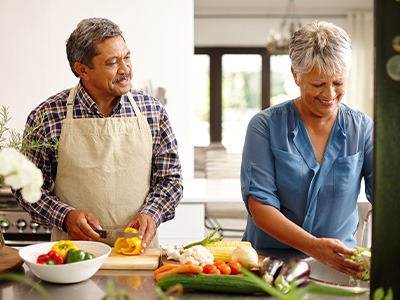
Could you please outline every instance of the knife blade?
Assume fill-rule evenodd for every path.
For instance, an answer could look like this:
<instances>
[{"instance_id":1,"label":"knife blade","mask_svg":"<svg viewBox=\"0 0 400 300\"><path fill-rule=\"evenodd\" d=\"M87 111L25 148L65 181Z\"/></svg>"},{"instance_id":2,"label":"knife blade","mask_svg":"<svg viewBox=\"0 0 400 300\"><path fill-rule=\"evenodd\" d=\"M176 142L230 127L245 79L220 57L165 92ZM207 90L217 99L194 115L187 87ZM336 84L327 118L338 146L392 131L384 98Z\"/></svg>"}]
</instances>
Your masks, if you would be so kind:
<instances>
[{"instance_id":1,"label":"knife blade","mask_svg":"<svg viewBox=\"0 0 400 300\"><path fill-rule=\"evenodd\" d=\"M142 235L138 233L126 232L121 231L117 230L93 230L96 232L102 237L100 238L117 237L128 238L139 237L137 236L141 237Z\"/></svg>"}]
</instances>

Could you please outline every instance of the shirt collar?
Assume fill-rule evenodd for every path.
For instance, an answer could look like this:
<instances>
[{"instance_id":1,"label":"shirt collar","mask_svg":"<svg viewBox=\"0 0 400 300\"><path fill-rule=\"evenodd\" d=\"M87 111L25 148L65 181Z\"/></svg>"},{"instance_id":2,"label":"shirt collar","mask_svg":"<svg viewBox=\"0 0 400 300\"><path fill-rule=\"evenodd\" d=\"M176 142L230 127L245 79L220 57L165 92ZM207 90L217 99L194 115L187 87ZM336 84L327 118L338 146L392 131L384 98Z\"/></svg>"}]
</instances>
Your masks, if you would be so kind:
<instances>
[{"instance_id":1,"label":"shirt collar","mask_svg":"<svg viewBox=\"0 0 400 300\"><path fill-rule=\"evenodd\" d=\"M98 105L89 95L80 81L78 85L77 94L77 96L82 105L89 111L93 112L100 115L100 111ZM121 102L124 97L124 95L123 94L120 98L120 99L116 105L113 109L111 115L120 110L122 106Z\"/></svg>"}]
</instances>

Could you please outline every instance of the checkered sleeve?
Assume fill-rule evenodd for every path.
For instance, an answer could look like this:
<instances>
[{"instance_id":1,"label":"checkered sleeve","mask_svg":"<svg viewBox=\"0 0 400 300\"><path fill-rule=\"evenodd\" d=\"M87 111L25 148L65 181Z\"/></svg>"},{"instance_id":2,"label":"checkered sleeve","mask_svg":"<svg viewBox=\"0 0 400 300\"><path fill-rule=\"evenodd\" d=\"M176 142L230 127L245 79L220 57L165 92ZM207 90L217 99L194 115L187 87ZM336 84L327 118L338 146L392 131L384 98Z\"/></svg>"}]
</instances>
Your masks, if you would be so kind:
<instances>
[{"instance_id":1,"label":"checkered sleeve","mask_svg":"<svg viewBox=\"0 0 400 300\"><path fill-rule=\"evenodd\" d=\"M158 226L163 222L174 218L175 214L175 210L181 199L183 190L182 181L181 165L178 153L178 144L174 134L172 128L168 115L164 107L157 103L154 105L147 105L148 108L152 107L152 110L146 112L148 122L152 131L153 141L152 175L150 189L149 193L139 213L144 213L152 215Z\"/></svg>"},{"instance_id":2,"label":"checkered sleeve","mask_svg":"<svg viewBox=\"0 0 400 300\"><path fill-rule=\"evenodd\" d=\"M46 144L55 144L58 140L61 129L61 120L51 116L58 115L60 108L53 102L48 102L40 105L29 114L25 127L24 134L26 138L23 142L28 144L37 143L44 146L30 148L26 155L42 172L44 181L42 188L42 195L40 200L35 203L29 203L23 200L20 190L14 191L15 198L21 207L30 214L32 220L40 224L57 227L62 230L62 225L65 217L72 208L59 200L53 192L54 183L57 170L57 149L54 147L47 147Z\"/></svg>"}]
</instances>

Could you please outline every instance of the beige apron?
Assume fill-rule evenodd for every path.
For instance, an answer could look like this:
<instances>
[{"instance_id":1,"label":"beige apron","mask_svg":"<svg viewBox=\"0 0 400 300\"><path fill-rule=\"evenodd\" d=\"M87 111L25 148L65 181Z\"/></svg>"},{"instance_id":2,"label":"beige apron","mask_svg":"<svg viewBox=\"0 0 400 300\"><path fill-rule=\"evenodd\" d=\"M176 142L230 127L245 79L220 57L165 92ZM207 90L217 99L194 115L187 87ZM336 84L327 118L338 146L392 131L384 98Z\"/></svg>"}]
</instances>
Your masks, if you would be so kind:
<instances>
[{"instance_id":1,"label":"beige apron","mask_svg":"<svg viewBox=\"0 0 400 300\"><path fill-rule=\"evenodd\" d=\"M58 148L58 167L54 190L59 200L77 209L90 212L99 220L103 229L124 229L129 220L134 216L142 205L149 191L151 176L152 142L151 131L146 119L141 113L129 91L128 96L136 116L132 117L110 118L87 118L73 119L73 105L77 90L77 86L70 91L67 103L67 115L63 122ZM51 240L69 239L68 234L56 228L52 229ZM116 239L104 241L111 245ZM153 245L157 246L157 238L154 238Z\"/></svg>"}]
</instances>

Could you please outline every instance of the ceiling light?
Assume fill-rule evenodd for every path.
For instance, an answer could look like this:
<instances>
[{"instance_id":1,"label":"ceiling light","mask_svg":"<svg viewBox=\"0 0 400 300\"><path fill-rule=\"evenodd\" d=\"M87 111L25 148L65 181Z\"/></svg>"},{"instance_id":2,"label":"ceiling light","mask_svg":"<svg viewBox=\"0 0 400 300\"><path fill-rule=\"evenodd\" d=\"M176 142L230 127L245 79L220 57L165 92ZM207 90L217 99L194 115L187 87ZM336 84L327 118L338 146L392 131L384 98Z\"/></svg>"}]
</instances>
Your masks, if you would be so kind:
<instances>
[{"instance_id":1,"label":"ceiling light","mask_svg":"<svg viewBox=\"0 0 400 300\"><path fill-rule=\"evenodd\" d=\"M284 54L288 53L289 49L289 44L292 37L295 31L302 26L300 20L295 12L294 0L289 0L286 8L285 13L281 22L279 30L271 29L267 37L267 41L266 46L268 52L272 54Z\"/></svg>"}]
</instances>

